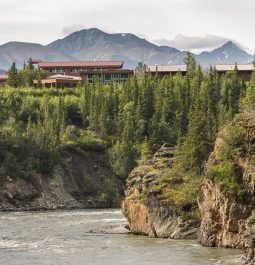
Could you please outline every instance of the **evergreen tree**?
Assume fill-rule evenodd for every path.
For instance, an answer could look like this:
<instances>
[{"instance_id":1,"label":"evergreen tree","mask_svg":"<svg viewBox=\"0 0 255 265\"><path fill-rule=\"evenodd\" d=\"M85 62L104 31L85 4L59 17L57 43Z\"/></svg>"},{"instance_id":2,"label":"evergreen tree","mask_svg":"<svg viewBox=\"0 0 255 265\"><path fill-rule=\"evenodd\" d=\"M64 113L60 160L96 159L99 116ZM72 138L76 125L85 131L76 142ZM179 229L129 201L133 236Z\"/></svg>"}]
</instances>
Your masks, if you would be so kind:
<instances>
[{"instance_id":1,"label":"evergreen tree","mask_svg":"<svg viewBox=\"0 0 255 265\"><path fill-rule=\"evenodd\" d=\"M184 59L186 66L186 71L188 79L192 79L195 75L196 67L197 67L197 63L194 57L191 53L192 52L187 52L187 54L185 58Z\"/></svg>"},{"instance_id":2,"label":"evergreen tree","mask_svg":"<svg viewBox=\"0 0 255 265\"><path fill-rule=\"evenodd\" d=\"M33 71L34 69L34 67L31 56L28 61L28 63L25 68L26 70Z\"/></svg>"},{"instance_id":3,"label":"evergreen tree","mask_svg":"<svg viewBox=\"0 0 255 265\"><path fill-rule=\"evenodd\" d=\"M11 67L8 71L8 76L7 83L10 87L17 88L19 86L18 71L16 67L16 63L14 62Z\"/></svg>"},{"instance_id":4,"label":"evergreen tree","mask_svg":"<svg viewBox=\"0 0 255 265\"><path fill-rule=\"evenodd\" d=\"M182 165L183 169L187 171L192 170L198 174L200 174L202 166L211 149L211 143L208 136L206 125L206 113L204 112L202 99L199 96L195 105L191 111L190 116L190 121L187 135L184 142L178 146L177 159L178 163Z\"/></svg>"}]
</instances>

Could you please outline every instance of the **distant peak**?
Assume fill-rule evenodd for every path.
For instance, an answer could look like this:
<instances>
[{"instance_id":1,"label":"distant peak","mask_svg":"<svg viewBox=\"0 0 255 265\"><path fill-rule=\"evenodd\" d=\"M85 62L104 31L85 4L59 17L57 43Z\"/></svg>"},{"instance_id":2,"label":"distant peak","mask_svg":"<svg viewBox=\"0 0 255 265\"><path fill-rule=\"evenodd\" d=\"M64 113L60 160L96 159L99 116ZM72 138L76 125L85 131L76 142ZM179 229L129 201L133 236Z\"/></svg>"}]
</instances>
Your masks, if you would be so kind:
<instances>
[{"instance_id":1,"label":"distant peak","mask_svg":"<svg viewBox=\"0 0 255 265\"><path fill-rule=\"evenodd\" d=\"M221 47L224 48L222 47L227 48L239 48L237 44L236 44L232 41L231 40L227 42Z\"/></svg>"},{"instance_id":2,"label":"distant peak","mask_svg":"<svg viewBox=\"0 0 255 265\"><path fill-rule=\"evenodd\" d=\"M98 33L105 33L105 32L97 28L91 28L83 30L86 31L91 34Z\"/></svg>"},{"instance_id":3,"label":"distant peak","mask_svg":"<svg viewBox=\"0 0 255 265\"><path fill-rule=\"evenodd\" d=\"M90 34L101 33L105 33L105 32L100 30L97 28L83 28L85 29L81 29L77 31L72 32L74 33L68 34L71 35L75 34L75 35L79 33L81 34L82 33Z\"/></svg>"},{"instance_id":4,"label":"distant peak","mask_svg":"<svg viewBox=\"0 0 255 265\"><path fill-rule=\"evenodd\" d=\"M103 32L97 28L90 28L88 29L87 30L87 31L94 32Z\"/></svg>"}]
</instances>

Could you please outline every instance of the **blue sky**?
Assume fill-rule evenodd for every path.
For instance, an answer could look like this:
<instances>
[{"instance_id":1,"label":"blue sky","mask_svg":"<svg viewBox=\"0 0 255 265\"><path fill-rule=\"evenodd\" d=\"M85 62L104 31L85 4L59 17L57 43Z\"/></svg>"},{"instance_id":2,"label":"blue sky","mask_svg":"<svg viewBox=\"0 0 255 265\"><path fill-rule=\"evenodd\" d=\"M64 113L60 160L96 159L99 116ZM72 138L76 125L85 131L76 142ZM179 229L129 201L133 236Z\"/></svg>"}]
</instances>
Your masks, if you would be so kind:
<instances>
[{"instance_id":1,"label":"blue sky","mask_svg":"<svg viewBox=\"0 0 255 265\"><path fill-rule=\"evenodd\" d=\"M147 0L45 0L0 0L0 44L10 41L25 41L46 44L58 38L63 38L66 34L78 29L84 28L97 27L108 32L129 32L134 33L160 44L168 44L173 46L180 45L184 47L176 47L186 49L210 49L221 44L226 40L230 39L235 40L254 52L255 46L255 35L254 31L255 19L254 13L255 7L255 0L159 0L155 1Z\"/></svg>"}]
</instances>

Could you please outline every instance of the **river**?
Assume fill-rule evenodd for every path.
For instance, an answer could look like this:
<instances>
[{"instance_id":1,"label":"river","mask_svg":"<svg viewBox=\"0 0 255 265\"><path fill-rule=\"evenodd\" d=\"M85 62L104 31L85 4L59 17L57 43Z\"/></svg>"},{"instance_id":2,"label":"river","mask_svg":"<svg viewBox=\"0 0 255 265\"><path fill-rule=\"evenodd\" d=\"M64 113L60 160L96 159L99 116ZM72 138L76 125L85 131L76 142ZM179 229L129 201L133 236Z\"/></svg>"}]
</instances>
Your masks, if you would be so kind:
<instances>
[{"instance_id":1,"label":"river","mask_svg":"<svg viewBox=\"0 0 255 265\"><path fill-rule=\"evenodd\" d=\"M237 250L218 248L205 248L193 241L182 241L166 239L154 239L141 236L135 236L127 232L122 228L126 221L122 215L120 210L75 210L73 211L37 212L18 212L0 213L0 265L7 265L81 265L162 265L166 264L171 265L197 265L226 264L230 265L241 264L241 252Z\"/></svg>"}]
</instances>

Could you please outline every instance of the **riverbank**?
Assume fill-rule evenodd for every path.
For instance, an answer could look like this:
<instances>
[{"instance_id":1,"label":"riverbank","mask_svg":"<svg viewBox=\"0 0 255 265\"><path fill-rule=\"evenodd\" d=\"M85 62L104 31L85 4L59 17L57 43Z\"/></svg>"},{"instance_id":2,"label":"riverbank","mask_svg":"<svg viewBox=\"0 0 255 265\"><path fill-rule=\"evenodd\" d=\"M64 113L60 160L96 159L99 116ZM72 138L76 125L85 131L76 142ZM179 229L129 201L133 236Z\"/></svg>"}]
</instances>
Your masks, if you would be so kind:
<instances>
[{"instance_id":1,"label":"riverbank","mask_svg":"<svg viewBox=\"0 0 255 265\"><path fill-rule=\"evenodd\" d=\"M0 179L1 186L0 189L0 211L34 211L53 210L84 209L113 208L120 207L121 201L121 191L117 184L117 180L108 162L105 150L96 151L69 146L62 152L58 163L51 174L41 174L33 171L33 175L29 178L19 177L19 173L15 176L3 175Z\"/></svg>"}]
</instances>

